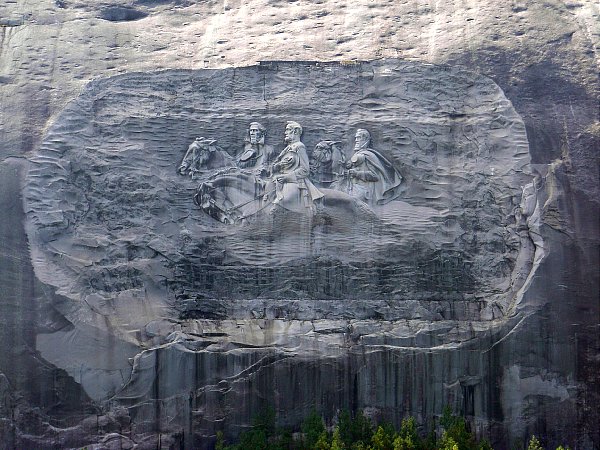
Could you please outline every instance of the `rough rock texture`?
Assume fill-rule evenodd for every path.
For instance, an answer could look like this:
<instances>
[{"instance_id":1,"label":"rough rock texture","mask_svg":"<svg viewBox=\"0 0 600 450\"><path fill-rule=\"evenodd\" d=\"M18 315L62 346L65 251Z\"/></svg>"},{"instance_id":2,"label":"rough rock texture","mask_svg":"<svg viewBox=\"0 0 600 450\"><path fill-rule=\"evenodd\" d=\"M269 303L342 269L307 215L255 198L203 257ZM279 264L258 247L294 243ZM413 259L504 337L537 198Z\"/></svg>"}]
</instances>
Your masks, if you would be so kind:
<instances>
[{"instance_id":1,"label":"rough rock texture","mask_svg":"<svg viewBox=\"0 0 600 450\"><path fill-rule=\"evenodd\" d=\"M531 234L539 231L539 213L525 210L522 189L532 184L525 125L494 82L466 71L414 63L389 62L346 65L332 64L278 63L231 70L172 71L126 75L93 83L55 120L31 162L26 191L32 253L37 276L65 299L54 306L72 326L37 335L36 347L44 359L67 371L93 400L129 406L134 436L159 425L165 433L182 433L186 444L201 445L214 431L214 423L227 416L226 426L242 423L257 406L230 411L246 399L253 379L267 377L266 370L329 358L334 366L346 363L350 355L393 347L401 361L416 350L464 346L467 341L483 340L485 347L507 335L526 313L514 314L544 255L543 240L534 245ZM196 186L219 169L192 178L179 176L175 169L194 134L219 137L219 145L235 155L249 119L259 119L270 130L283 129L287 117L304 123L304 138L309 147L327 137L342 140L358 126L368 127L374 141L402 171L405 186L399 198L382 206L367 207L339 202L308 218L293 213L265 214L243 225L222 225L204 213L191 200ZM358 384L354 405L379 408L381 414L399 419L406 411L402 398L414 391L413 382L399 389L377 379L388 370L401 380L407 374L368 359L367 366L380 367L371 375L362 374L362 364L347 368ZM319 398L285 383L264 399L300 418L314 405L334 411L349 400ZM419 415L430 418L443 404L417 396ZM323 387L314 379L327 397L344 388L334 383ZM219 384L217 397L205 397L211 384ZM167 411L157 411L159 401Z\"/></svg>"},{"instance_id":2,"label":"rough rock texture","mask_svg":"<svg viewBox=\"0 0 600 450\"><path fill-rule=\"evenodd\" d=\"M4 214L0 222L0 334L0 441L5 448L209 446L217 428L235 436L262 404L274 403L284 424L295 424L315 405L331 418L339 407L364 408L392 420L411 414L430 425L446 403L467 415L478 430L490 433L496 446L506 449L534 431L550 446L562 442L582 448L599 447L598 228L598 6L593 2L292 2L91 2L76 0L30 2L19 0L0 4L0 193ZM404 178L403 220L392 221L392 227L411 229L394 241L401 252L412 238L434 253L421 269L434 274L431 291L408 285L419 273L399 271L400 292L366 288L367 295L313 290L300 280L300 290L277 285L272 297L259 285L289 278L279 260L280 274L245 273L238 264L232 276L216 261L218 283L247 276L257 287L242 295L230 296L201 280L185 278L188 266L204 267L193 239L205 221L189 201L194 186L174 171L197 128L233 151L248 121L266 116L271 144L279 145L282 126L294 110L308 124L305 141L310 149L322 136L344 140L347 151L354 126L373 130L374 146L393 159ZM481 166L482 178L451 182L458 189L438 204L422 205L425 175L447 182L450 169L476 170L463 165L462 153L436 161L442 172L432 172L433 153L423 146L422 132L442 125L419 100L388 128L352 113L352 104L337 112L325 93L322 118L296 100L259 114L241 107L220 115L219 97L236 90L231 78L236 72L254 90L250 68L215 72L155 71L159 69L198 69L249 65L261 60L370 60L382 57L414 61L367 65L374 68L401 67L440 83L440 93L465 92L460 104L485 105L465 117L489 117L492 103L508 98L502 109L513 120L499 125L503 141L530 146L519 168L525 179L502 178L499 182ZM295 79L323 78L326 66L302 64L263 68L272 89L290 90ZM460 222L471 210L480 222L484 214L475 207L456 203L468 185L480 186L490 181L485 204L498 207L488 215L490 235ZM473 285L463 276L457 286L444 282L462 264L442 254L451 263L435 270L436 252L445 242L447 249L473 257ZM208 224L217 237L205 240L203 250L215 252L226 241L238 263L248 241L233 242L229 229ZM489 103L468 89L469 81L486 80L472 72L481 72L496 82L480 81L494 91ZM355 65L332 65L333 72L363 80ZM203 96L184 81L196 79L202 87L211 76L217 77ZM191 216L173 216L161 226L148 220L166 213L161 208ZM366 108L372 114L387 85L381 83ZM77 95L89 80L127 72L139 72L95 83ZM404 159L403 147L417 153L419 143L423 161ZM507 145L492 153L511 158L520 153ZM488 244L482 249L457 240L464 235ZM140 203L151 207L124 215L123 206ZM89 212L107 214L93 231ZM465 145L469 134L450 139L446 129L441 139ZM441 236L452 208L457 224ZM411 142L402 141L401 126L413 131ZM448 71L429 67L421 63L449 63ZM304 280L324 271L308 265ZM211 106L205 117L197 115L202 101ZM165 133L152 133L154 119L158 128L170 125ZM182 222L189 228L191 239L181 237ZM429 84L418 99L436 94ZM157 80L154 97L144 84ZM497 261L506 256L506 269L488 263ZM503 225L506 233L498 240L492 234ZM137 171L149 180L125 177ZM173 265L163 263L172 255L178 256ZM539 175L533 185L528 171ZM480 197L473 190L466 200ZM181 236L176 246L168 239Z\"/></svg>"},{"instance_id":3,"label":"rough rock texture","mask_svg":"<svg viewBox=\"0 0 600 450\"><path fill-rule=\"evenodd\" d=\"M248 301L264 297L266 308L279 309L277 299L330 300L332 316L359 318L365 314L348 309L348 300L356 304L373 300L418 301L435 318L438 301L452 299L459 319L476 317L459 311L464 302L479 301L506 310L530 269L534 258L526 223L514 213L520 210L522 188L532 182L525 125L495 84L469 72L411 63L359 64L350 66L280 63L242 69L129 75L94 83L56 119L33 159L28 179L27 208L33 224L30 236L39 276L63 295L93 305L110 316L121 315L109 305L131 302L130 297L145 297L153 308L167 300L193 300L218 299L223 308L236 299L245 313L223 313L223 317L248 318ZM382 206L333 205L303 224L297 218L261 216L243 226L223 226L204 213L191 200L196 187L221 169L213 169L192 178L178 175L175 169L195 135L211 136L231 154L240 153L248 120L258 119L267 127L269 139L280 152L284 124L291 117L304 125L303 139L310 149L326 137L346 142L350 159L354 129L367 126L375 144L404 175L399 198ZM278 313L290 318L308 318L295 305ZM113 301L123 294L129 298Z\"/></svg>"}]
</instances>

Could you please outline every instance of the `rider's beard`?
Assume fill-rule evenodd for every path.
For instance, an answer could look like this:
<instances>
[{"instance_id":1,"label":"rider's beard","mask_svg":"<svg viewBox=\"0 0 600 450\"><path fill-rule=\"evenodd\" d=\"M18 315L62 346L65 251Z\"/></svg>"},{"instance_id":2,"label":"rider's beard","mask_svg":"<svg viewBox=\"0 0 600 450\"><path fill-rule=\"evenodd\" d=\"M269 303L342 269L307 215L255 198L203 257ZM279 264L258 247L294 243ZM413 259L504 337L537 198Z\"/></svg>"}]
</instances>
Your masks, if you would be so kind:
<instances>
[{"instance_id":1,"label":"rider's beard","mask_svg":"<svg viewBox=\"0 0 600 450\"><path fill-rule=\"evenodd\" d=\"M364 141L362 142L356 141L355 144L354 149L355 151L363 149L367 147L368 143L368 141Z\"/></svg>"}]
</instances>

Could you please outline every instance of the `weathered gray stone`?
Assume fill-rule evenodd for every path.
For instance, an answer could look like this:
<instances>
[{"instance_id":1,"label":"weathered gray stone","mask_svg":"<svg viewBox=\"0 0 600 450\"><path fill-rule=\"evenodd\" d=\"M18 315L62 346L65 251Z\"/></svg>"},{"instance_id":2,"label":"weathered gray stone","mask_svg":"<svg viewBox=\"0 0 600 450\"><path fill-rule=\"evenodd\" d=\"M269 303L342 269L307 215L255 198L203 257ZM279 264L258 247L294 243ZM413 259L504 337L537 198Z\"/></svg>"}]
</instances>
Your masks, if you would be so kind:
<instances>
[{"instance_id":1,"label":"weathered gray stone","mask_svg":"<svg viewBox=\"0 0 600 450\"><path fill-rule=\"evenodd\" d=\"M399 360L424 352L493 346L522 321L521 296L544 257L544 242L538 237L539 201L531 172L525 126L497 86L488 79L463 70L396 61L353 65L274 63L264 66L218 71L141 73L95 82L57 118L33 160L26 192L30 222L30 240L37 276L68 299L56 306L74 328L37 335L37 348L45 359L68 372L93 400L129 406L134 433L151 433L158 422L163 430L175 434L184 425L187 444L205 440L223 416L236 425L252 414L255 405L232 412L229 406L243 401L251 384L272 366L276 373L290 364L311 367L323 358L329 358L335 373L349 363L358 391L351 404L346 397L330 403L302 390L278 390L269 399L285 412L297 407L297 420L315 404L328 408L350 405L371 408L398 419L406 410L399 401L404 390L390 387L373 393L368 386L384 384L387 371L404 380L394 364L366 374L356 355L390 349ZM398 172L388 187L399 191L382 202L384 189L368 205L330 189L307 216L288 206L237 225L221 225L192 202L195 187L223 172L234 185L238 173L209 164L209 140L195 141L180 166L181 153L195 134L216 136L223 149L211 150L210 155L222 154L241 140L236 118L248 110L269 129L282 129L288 117L301 118L308 146L330 137L352 144L355 129L366 123L385 156L373 154ZM433 386L458 377L463 366L457 363L451 372L433 374ZM441 396L437 402L424 402L421 418L431 417L447 401ZM273 180L288 172L276 168L292 147L288 146L273 163ZM295 126L287 125L286 143L300 142ZM315 390L337 388L318 387L323 368L315 366ZM205 158L194 150L206 141ZM359 167L346 152L350 170ZM408 392L416 392L408 376ZM157 412L157 400L166 410Z\"/></svg>"},{"instance_id":2,"label":"weathered gray stone","mask_svg":"<svg viewBox=\"0 0 600 450\"><path fill-rule=\"evenodd\" d=\"M331 418L334 406L363 407L394 420L408 412L429 425L444 403L450 403L481 431L490 431L496 447L505 448L535 432L550 447L563 443L580 448L598 448L599 361L598 354L598 77L598 7L592 2L505 3L485 0L473 4L358 1L351 3L334 0L282 7L281 2L132 2L71 0L35 3L18 0L0 4L0 187L3 216L0 220L0 368L10 383L1 383L5 408L0 407L0 448L57 448L136 443L140 449L186 443L209 444L204 437L226 421L228 437L247 424L258 406L270 401L277 406L282 423L296 424L314 403ZM394 296L355 296L353 285L343 298L309 290L292 266L276 275L296 283L276 290L277 298L259 297L262 287L235 298L214 294L205 299L184 297L163 309L151 308L165 290L143 274L169 279L173 272L161 262L193 241L195 229L184 230L178 247L165 236L179 231L167 223L148 241L121 237L114 243L103 230L73 239L53 239L70 233L69 197L54 210L42 207L35 223L28 223L32 243L28 243L20 193L31 173L24 157L38 157L39 142L62 110L91 79L125 72L175 68L225 67L252 64L264 59L325 60L373 59L383 56L464 66L489 76L500 86L525 124L535 182L507 184L516 191L509 231L518 235L508 289L494 294L489 288L508 280L489 271L475 274L473 281L483 280L480 297L456 296L406 298L408 288ZM140 342L156 357L158 378L150 394L142 390L147 371L135 366L140 376L120 392L132 398L106 403L91 401L81 386L93 393L110 392L122 374L132 372L127 355L139 355ZM455 237L426 232L438 216L425 209L411 209L411 213L396 219L396 226L435 245L455 245ZM222 381L201 382L186 405L183 393L167 400L162 394L190 383L168 360L191 368L191 354L199 354L196 366ZM82 347L99 345L102 351L82 359L101 375L97 388L90 373L76 369L76 361L49 348L52 341L73 349L80 338ZM380 131L370 123L347 123L342 141L348 157L354 129L365 126L374 135L374 148L391 156ZM384 271L346 273L333 264L327 266L323 279L355 278L367 285L375 277L386 284ZM439 255L450 262L420 287L449 285L441 273L453 273L458 266L454 253ZM100 19L104 10L122 7L142 12L126 23ZM280 146L284 120L311 121L295 115L268 122L270 143ZM107 427L104 418L128 401L132 418ZM93 268L106 263L107 257L132 258L132 268L97 271ZM418 165L398 159L404 186L415 185L408 177ZM205 136L232 138L230 150L240 150L242 135L214 132ZM83 302L76 273L94 282ZM178 148L178 159L198 133L190 129ZM78 180L82 187L111 169L98 164L92 177ZM36 350L38 344L70 372L55 366ZM239 237L225 236L235 249L251 246ZM245 110L235 126L244 131L252 111ZM271 283L269 271L242 273ZM147 290L134 309L131 300L141 285ZM188 429L168 417L194 418ZM485 242L503 241L486 230L481 233ZM127 318L119 323L103 324L104 316ZM410 146L410 138L397 133L398 142ZM492 224L499 215L490 214L482 225ZM65 174L78 167L64 160ZM50 279L49 285L35 277L38 271ZM216 243L209 238L202 249L211 250ZM488 268L483 257L474 268ZM158 263L136 265L140 258ZM317 142L305 140L309 152ZM418 247L405 256L421 255ZM516 295L505 295L517 286Z\"/></svg>"},{"instance_id":3,"label":"weathered gray stone","mask_svg":"<svg viewBox=\"0 0 600 450\"><path fill-rule=\"evenodd\" d=\"M149 297L148 286L156 286L157 301L151 300L152 308L166 301L188 317L192 310L201 314L203 299L218 298L241 313L243 302L265 298L270 310L298 320L329 314L361 318L366 314L348 308L347 300L391 300L385 307L397 311L403 301L415 300L438 311L440 302L449 301L461 305L477 299L507 309L520 285L515 274L531 269L514 266L521 249L524 266L533 262L527 230L515 222L522 189L531 181L524 125L496 86L487 80L467 72L399 62L391 64L327 65L297 65L293 64L221 71L179 72L129 76L95 83L58 118L33 162L28 193L34 240L40 239L40 256L57 262L38 274L53 283L61 293L89 291L96 311L107 314L132 300L110 301L121 295ZM324 137L353 136L355 124L368 123L389 158L405 175L397 200L369 208L325 196L320 214L299 221L293 214L263 215L241 227L221 227L195 207L190 197L195 187L218 172L219 165L194 169L197 178L181 179L176 174L180 151L199 132L217 137L224 149L232 149L241 137L233 117L248 109L275 130L277 121L285 121L288 110L303 118L309 148ZM307 315L284 306L291 299L316 299L325 312ZM136 100L150 85L163 86L165 91L155 88L147 106ZM470 313L458 308L457 320L477 319ZM180 90L180 103L169 98L171 92ZM259 88L264 99L257 101L252 90ZM238 176L234 171L226 181L232 186ZM166 278L170 294L165 293L162 276ZM223 189L212 181L210 191ZM104 294L109 297L103 304L97 297ZM64 198L72 199L66 209Z\"/></svg>"}]
</instances>

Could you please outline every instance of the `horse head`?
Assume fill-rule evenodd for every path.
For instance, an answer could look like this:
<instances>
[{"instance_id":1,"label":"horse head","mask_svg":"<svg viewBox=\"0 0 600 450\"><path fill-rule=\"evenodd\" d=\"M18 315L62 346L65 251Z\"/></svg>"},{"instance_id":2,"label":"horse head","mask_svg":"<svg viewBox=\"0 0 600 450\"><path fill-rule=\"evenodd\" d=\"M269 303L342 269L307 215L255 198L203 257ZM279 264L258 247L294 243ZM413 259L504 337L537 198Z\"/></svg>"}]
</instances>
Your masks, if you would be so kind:
<instances>
[{"instance_id":1,"label":"horse head","mask_svg":"<svg viewBox=\"0 0 600 450\"><path fill-rule=\"evenodd\" d=\"M235 223L235 218L231 217L228 211L223 208L215 198L215 193L219 190L209 182L205 182L200 184L193 198L195 204L202 210L211 217L225 224Z\"/></svg>"},{"instance_id":2,"label":"horse head","mask_svg":"<svg viewBox=\"0 0 600 450\"><path fill-rule=\"evenodd\" d=\"M192 176L197 172L207 168L211 160L215 159L215 155L225 152L219 147L215 145L216 140L202 137L198 137L190 145L178 169L178 172L183 175L188 174Z\"/></svg>"},{"instance_id":3,"label":"horse head","mask_svg":"<svg viewBox=\"0 0 600 450\"><path fill-rule=\"evenodd\" d=\"M336 141L324 140L326 141L320 141L316 146L311 156L310 165L310 172L313 177L322 178L324 179L319 181L325 181L326 178L331 181L341 172L339 169L344 166L345 158L339 147L340 142Z\"/></svg>"}]
</instances>

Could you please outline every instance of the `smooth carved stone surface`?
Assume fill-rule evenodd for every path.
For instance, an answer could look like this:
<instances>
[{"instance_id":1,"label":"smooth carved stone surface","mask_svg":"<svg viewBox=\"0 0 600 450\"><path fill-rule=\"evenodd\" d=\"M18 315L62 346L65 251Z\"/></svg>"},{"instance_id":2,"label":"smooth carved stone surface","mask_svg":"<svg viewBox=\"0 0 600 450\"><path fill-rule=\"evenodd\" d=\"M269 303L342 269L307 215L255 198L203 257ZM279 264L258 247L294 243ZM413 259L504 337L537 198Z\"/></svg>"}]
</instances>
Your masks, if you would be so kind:
<instances>
[{"instance_id":1,"label":"smooth carved stone surface","mask_svg":"<svg viewBox=\"0 0 600 450\"><path fill-rule=\"evenodd\" d=\"M539 233L539 212L523 122L501 91L490 79L460 69L394 61L386 63L337 64L275 63L240 69L160 72L131 74L93 82L57 117L32 161L25 194L32 259L37 276L60 296L53 306L71 325L37 335L37 349L43 357L76 379L91 399L128 407L135 434L151 433L155 426L175 432L191 421L190 401L204 415L192 425L198 436L214 436L214 425L227 416L237 425L251 415L252 403L233 413L231 405L244 401L254 379L287 370L288 364L311 373L315 357L359 359L366 349L390 345L401 349L488 348L512 330L519 320L513 312L545 253ZM364 202L330 186L325 188L313 169L311 176L325 195L303 214L283 208L264 211L236 224L220 223L193 202L200 186L213 182L213 188L228 189L249 172L269 179L267 162L236 168L248 150L249 124L258 122L266 133L260 149L276 162L285 147L284 130L291 119L303 126L302 140L312 158L328 148L353 168L354 146L368 129L371 140L362 142L385 158L395 175L398 191L388 202ZM357 405L378 404L365 387L382 382L378 373L356 373ZM281 409L291 412L305 394L283 395ZM206 167L203 153L221 158L218 166ZM422 411L427 416L442 408L441 398ZM310 405L302 403L302 410L285 420L295 424ZM215 174L232 180L216 186ZM445 381L442 371L432 383Z\"/></svg>"},{"instance_id":2,"label":"smooth carved stone surface","mask_svg":"<svg viewBox=\"0 0 600 450\"><path fill-rule=\"evenodd\" d=\"M428 316L480 321L500 317L511 305L534 256L516 216L523 187L531 181L527 140L523 123L499 88L486 78L456 69L400 62L385 64L277 64L232 70L180 71L128 75L94 82L62 112L47 135L30 172L27 197L38 275L65 295L106 315L120 317L120 309L137 310L133 305L143 302L146 313L132 312L136 318L153 319L156 309L171 308L183 317L234 318L261 316L306 319L317 317L367 318L371 317L412 318L403 305L415 300ZM310 154L321 140L335 140L350 162L355 130L363 127L371 132L371 144L398 170L399 194L394 200L382 205L326 196L316 214L297 216L291 212L261 215L241 225L223 226L204 213L191 201L198 186L244 151L247 125L258 120L267 130L266 143L281 153L285 123L292 119L303 125L302 139ZM177 176L194 145L197 136L214 147L221 162L191 176ZM316 300L315 307L296 308L295 301ZM468 302L484 302L474 313ZM359 305L367 300L374 305L366 311Z\"/></svg>"}]
</instances>

